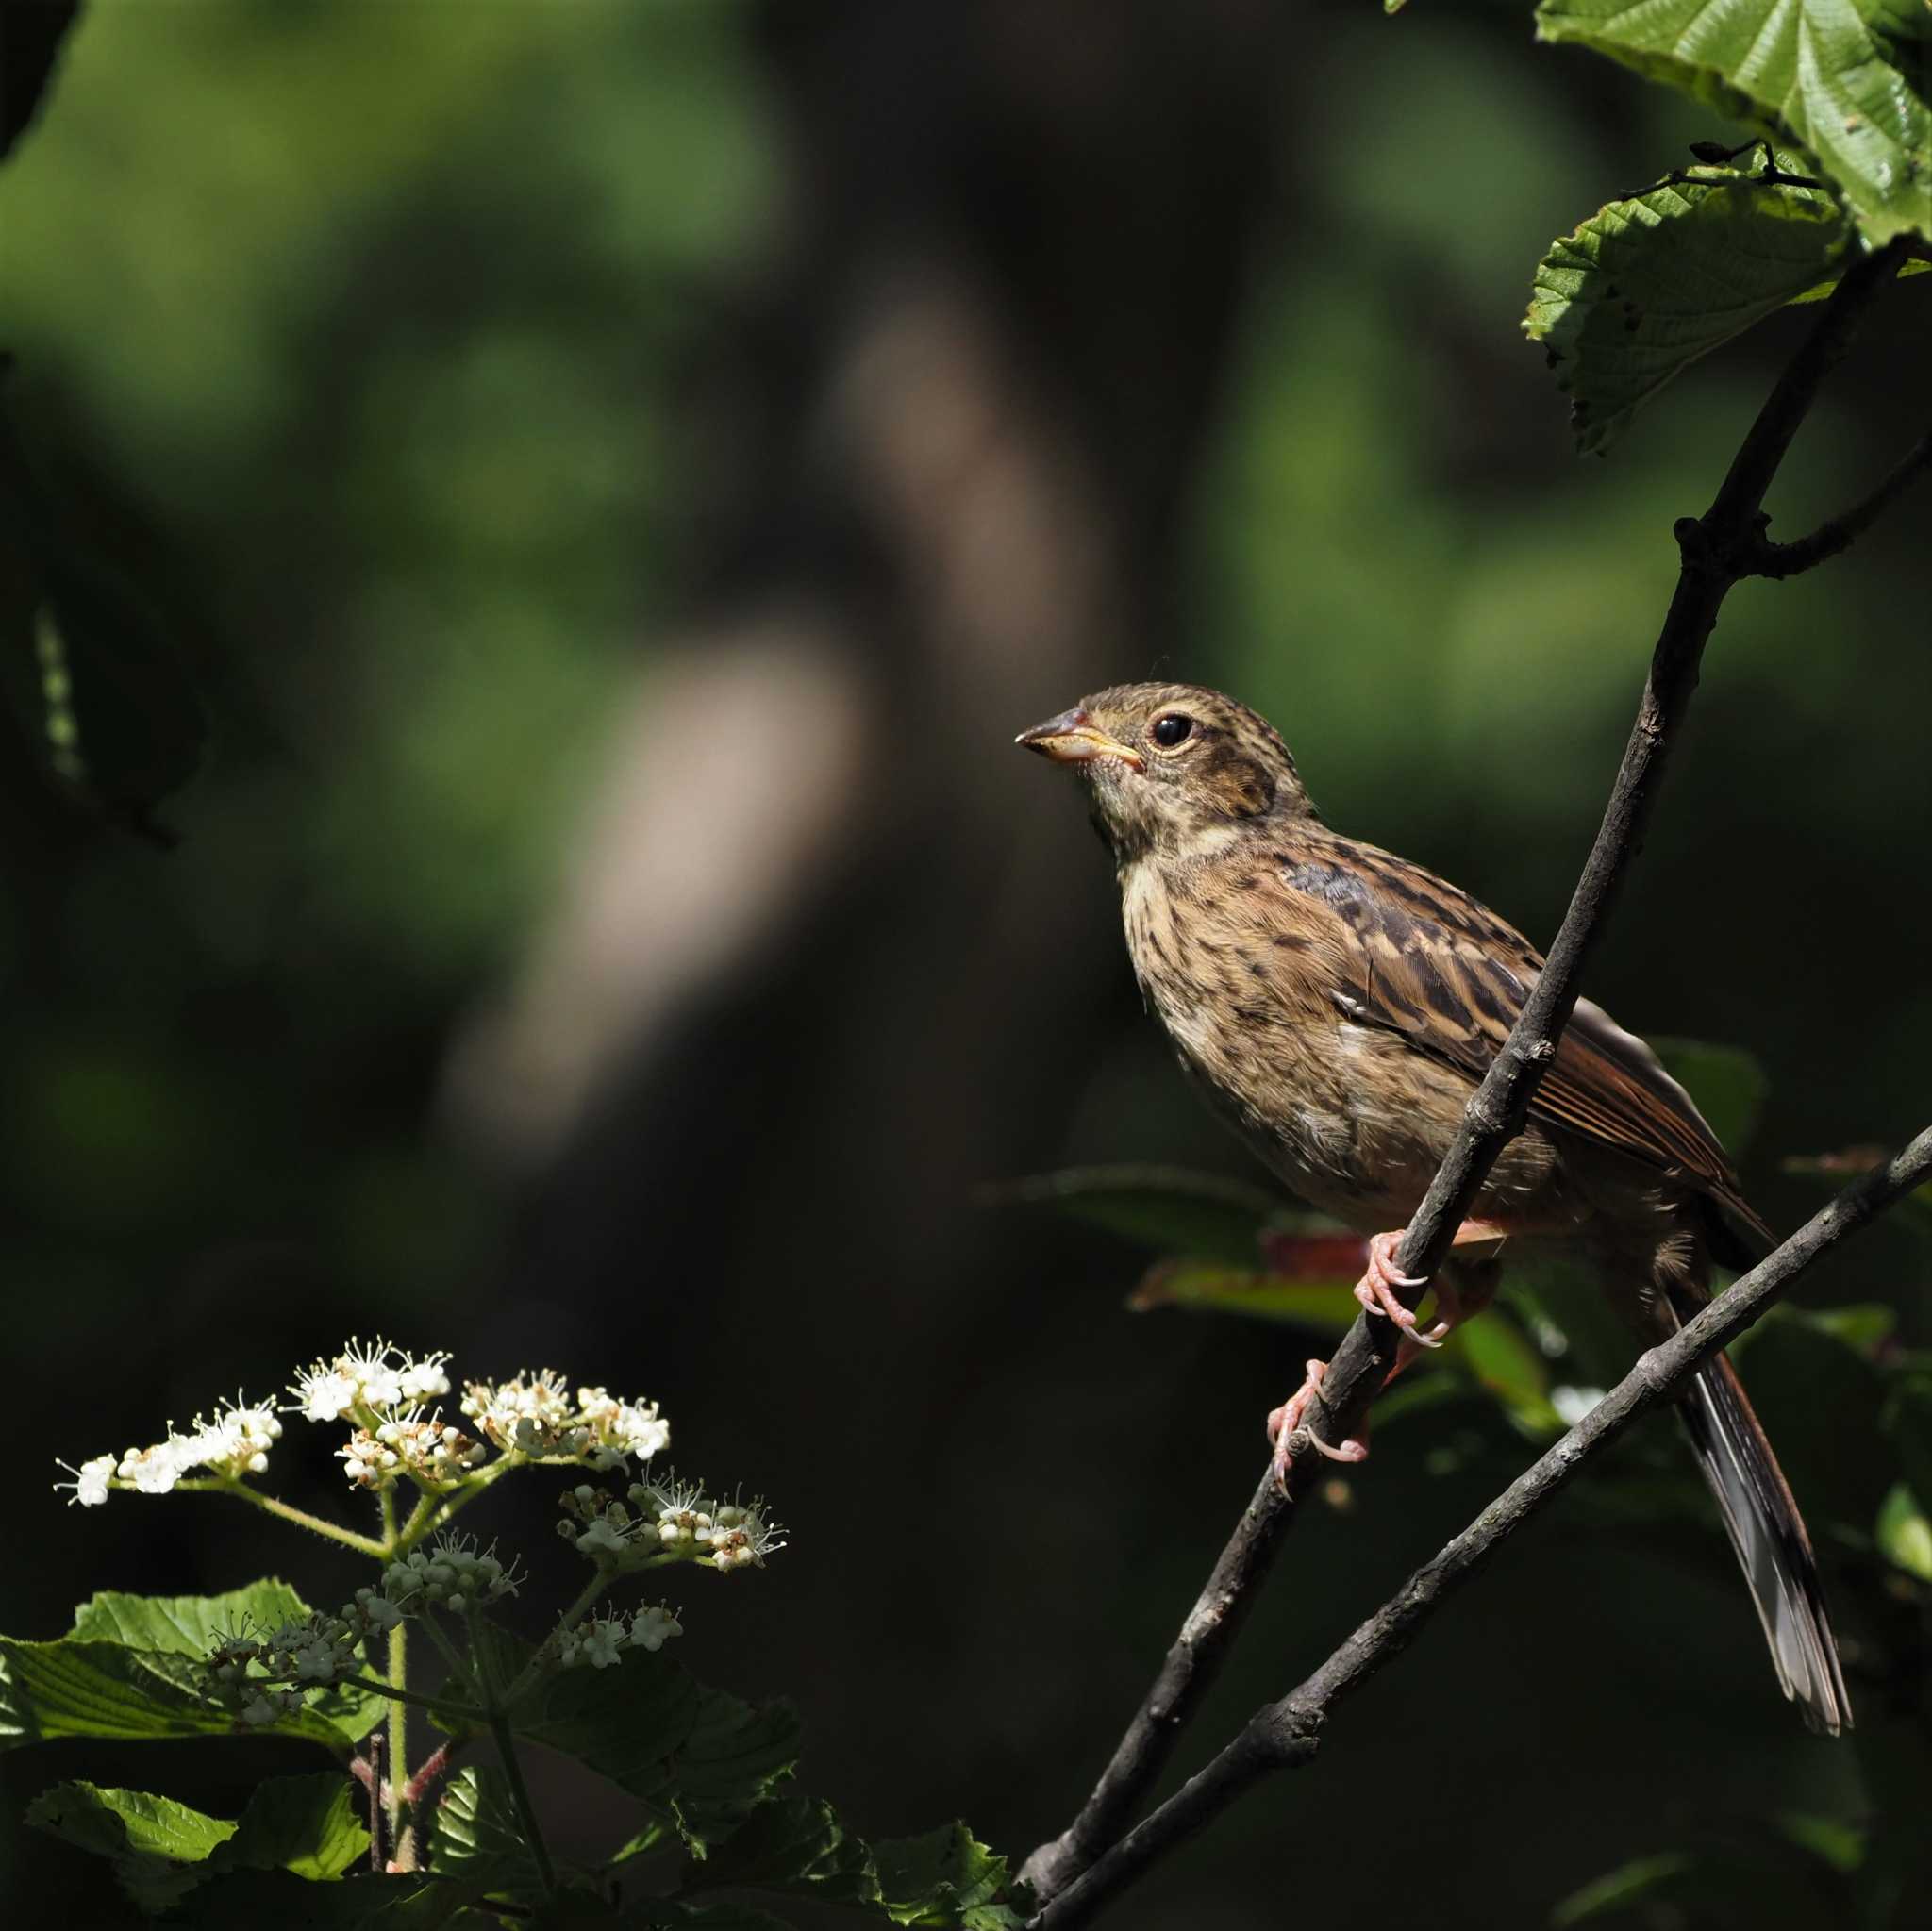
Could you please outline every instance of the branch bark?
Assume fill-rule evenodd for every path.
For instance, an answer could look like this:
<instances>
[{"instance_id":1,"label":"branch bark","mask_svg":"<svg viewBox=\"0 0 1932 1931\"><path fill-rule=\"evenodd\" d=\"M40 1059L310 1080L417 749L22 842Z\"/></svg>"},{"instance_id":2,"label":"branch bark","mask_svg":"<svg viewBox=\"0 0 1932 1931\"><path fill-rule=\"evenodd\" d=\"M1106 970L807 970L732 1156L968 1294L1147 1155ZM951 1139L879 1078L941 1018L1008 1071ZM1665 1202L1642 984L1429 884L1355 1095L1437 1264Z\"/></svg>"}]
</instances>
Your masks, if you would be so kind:
<instances>
[{"instance_id":1,"label":"branch bark","mask_svg":"<svg viewBox=\"0 0 1932 1931\"><path fill-rule=\"evenodd\" d=\"M1790 542L1777 542L1762 537L1754 559L1753 574L1777 581L1803 573L1841 553L1892 503L1924 475L1932 472L1932 431L1922 437L1866 498L1840 515L1827 521L1808 537Z\"/></svg>"},{"instance_id":2,"label":"branch bark","mask_svg":"<svg viewBox=\"0 0 1932 1931\"><path fill-rule=\"evenodd\" d=\"M1435 1273L1497 1155L1521 1127L1578 995L1581 978L1649 824L1668 757L1696 686L1703 650L1730 588L1751 574L1763 544L1762 499L1826 375L1842 358L1864 314L1905 258L1896 241L1852 263L1766 399L1705 516L1677 522L1680 572L1605 816L1545 965L1515 1027L1469 1104L1462 1126L1402 1240L1396 1271L1422 1280ZM1168 1761L1175 1740L1215 1676L1303 1495L1326 1466L1307 1441L1295 1444L1280 1487L1264 1475L1142 1703L1085 1805L1064 1833L1034 1850L1021 1873L1041 1901L1053 1900L1116 1840ZM1399 1337L1392 1322L1365 1312L1338 1347L1312 1409L1312 1424L1327 1441L1357 1434L1394 1363Z\"/></svg>"},{"instance_id":3,"label":"branch bark","mask_svg":"<svg viewBox=\"0 0 1932 1931\"><path fill-rule=\"evenodd\" d=\"M1064 1931L1085 1923L1118 1891L1225 1808L1241 1791L1274 1771L1303 1766L1314 1756L1322 1728L1334 1707L1402 1651L1435 1609L1486 1563L1508 1537L1644 1413L1675 1398L1701 1364L1757 1321L1801 1273L1932 1174L1932 1125L1890 1162L1854 1181L1795 1234L1666 1342L1645 1353L1619 1385L1352 1634L1316 1672L1287 1696L1261 1708L1216 1758L1031 1918L1028 1931Z\"/></svg>"}]
</instances>

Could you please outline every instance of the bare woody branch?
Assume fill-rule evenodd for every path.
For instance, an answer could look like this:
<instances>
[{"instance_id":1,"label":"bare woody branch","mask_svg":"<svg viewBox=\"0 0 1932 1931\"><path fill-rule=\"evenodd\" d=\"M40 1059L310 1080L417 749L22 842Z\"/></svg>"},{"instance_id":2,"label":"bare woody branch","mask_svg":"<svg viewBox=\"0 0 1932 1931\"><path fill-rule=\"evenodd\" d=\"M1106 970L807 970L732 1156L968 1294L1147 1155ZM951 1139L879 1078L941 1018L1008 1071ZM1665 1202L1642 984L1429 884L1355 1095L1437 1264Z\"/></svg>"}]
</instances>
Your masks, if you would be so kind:
<instances>
[{"instance_id":1,"label":"bare woody branch","mask_svg":"<svg viewBox=\"0 0 1932 1931\"><path fill-rule=\"evenodd\" d=\"M1627 1376L1367 1621L1304 1684L1275 1703L1264 1706L1214 1760L1032 1918L1028 1931L1065 1931L1086 1923L1118 1891L1227 1806L1243 1790L1271 1772L1301 1766L1313 1758L1323 1726L1335 1707L1403 1650L1436 1608L1483 1566L1507 1538L1641 1416L1677 1396L1701 1364L1751 1325L1809 1267L1932 1174L1932 1126L1888 1164L1861 1176L1669 1340L1642 1355Z\"/></svg>"},{"instance_id":2,"label":"bare woody branch","mask_svg":"<svg viewBox=\"0 0 1932 1931\"><path fill-rule=\"evenodd\" d=\"M1776 580L1801 574L1841 553L1921 477L1932 472L1932 431L1922 437L1863 501L1823 524L1807 538L1782 543L1762 537L1753 558L1753 574Z\"/></svg>"},{"instance_id":3,"label":"bare woody branch","mask_svg":"<svg viewBox=\"0 0 1932 1931\"><path fill-rule=\"evenodd\" d=\"M1435 1273L1497 1155L1520 1128L1578 995L1582 975L1650 823L1668 757L1696 686L1703 651L1729 589L1757 571L1762 548L1762 500L1827 373L1844 357L1862 317L1904 260L1905 248L1896 241L1850 265L1753 423L1708 511L1676 524L1680 571L1606 814L1543 970L1512 1032L1468 1105L1462 1126L1401 1243L1396 1271L1421 1280ZM1268 1476L1254 1494L1141 1705L1084 1806L1064 1833L1034 1850L1022 1873L1042 1901L1054 1899L1120 1837L1166 1764L1175 1740L1216 1674L1302 1497L1326 1465L1305 1441L1295 1445L1280 1488ZM1394 1362L1399 1335L1391 1321L1365 1312L1338 1347L1313 1407L1312 1424L1327 1441L1357 1434Z\"/></svg>"}]
</instances>

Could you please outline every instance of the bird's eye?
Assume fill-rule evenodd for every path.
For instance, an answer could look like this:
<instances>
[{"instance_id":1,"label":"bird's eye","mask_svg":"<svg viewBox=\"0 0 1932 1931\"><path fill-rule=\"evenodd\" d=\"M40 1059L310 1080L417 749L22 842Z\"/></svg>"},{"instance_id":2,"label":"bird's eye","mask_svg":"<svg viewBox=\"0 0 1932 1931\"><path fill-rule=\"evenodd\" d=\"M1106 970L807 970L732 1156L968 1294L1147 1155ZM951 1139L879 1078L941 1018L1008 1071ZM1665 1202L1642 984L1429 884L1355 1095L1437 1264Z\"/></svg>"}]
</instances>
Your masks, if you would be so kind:
<instances>
[{"instance_id":1,"label":"bird's eye","mask_svg":"<svg viewBox=\"0 0 1932 1931\"><path fill-rule=\"evenodd\" d=\"M1158 717L1152 724L1150 734L1153 742L1162 748L1174 748L1185 741L1193 729L1193 721L1184 714L1170 713Z\"/></svg>"}]
</instances>

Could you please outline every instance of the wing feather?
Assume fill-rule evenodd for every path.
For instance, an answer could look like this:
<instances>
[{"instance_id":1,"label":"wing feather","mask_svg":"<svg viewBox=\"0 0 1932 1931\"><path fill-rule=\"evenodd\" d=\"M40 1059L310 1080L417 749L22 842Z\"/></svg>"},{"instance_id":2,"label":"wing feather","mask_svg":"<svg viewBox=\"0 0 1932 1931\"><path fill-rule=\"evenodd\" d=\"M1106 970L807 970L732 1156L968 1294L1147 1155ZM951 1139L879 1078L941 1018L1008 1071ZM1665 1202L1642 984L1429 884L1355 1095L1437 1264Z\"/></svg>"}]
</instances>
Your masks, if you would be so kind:
<instances>
[{"instance_id":1,"label":"wing feather","mask_svg":"<svg viewBox=\"0 0 1932 1931\"><path fill-rule=\"evenodd\" d=\"M1296 851L1276 854L1289 920L1314 938L1312 957L1337 976L1332 994L1420 1051L1480 1080L1514 1024L1544 962L1524 936L1466 893L1389 853L1323 832ZM1584 1136L1689 1182L1707 1197L1748 1260L1769 1245L1770 1232L1744 1199L1725 1152L1684 1089L1668 1074L1649 1046L1588 1000L1579 1000L1531 1107L1532 1116Z\"/></svg>"}]
</instances>

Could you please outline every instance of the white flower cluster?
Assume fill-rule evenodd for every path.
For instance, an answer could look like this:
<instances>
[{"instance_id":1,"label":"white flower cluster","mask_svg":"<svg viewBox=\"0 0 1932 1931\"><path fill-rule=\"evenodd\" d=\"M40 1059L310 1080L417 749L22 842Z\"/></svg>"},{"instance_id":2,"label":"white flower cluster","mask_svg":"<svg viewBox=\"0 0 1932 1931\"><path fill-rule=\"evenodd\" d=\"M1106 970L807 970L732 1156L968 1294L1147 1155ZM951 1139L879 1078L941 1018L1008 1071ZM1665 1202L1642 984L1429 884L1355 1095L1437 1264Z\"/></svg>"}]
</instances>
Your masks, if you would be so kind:
<instances>
[{"instance_id":1,"label":"white flower cluster","mask_svg":"<svg viewBox=\"0 0 1932 1931\"><path fill-rule=\"evenodd\" d=\"M458 1614L517 1593L521 1578L495 1556L494 1546L480 1550L475 1538L443 1531L426 1551L419 1549L384 1570L381 1595L398 1615L410 1615L433 1605Z\"/></svg>"},{"instance_id":2,"label":"white flower cluster","mask_svg":"<svg viewBox=\"0 0 1932 1931\"><path fill-rule=\"evenodd\" d=\"M104 1504L113 1480L144 1494L168 1494L181 1477L202 1467L226 1479L265 1473L269 1450L283 1433L282 1424L269 1404L249 1402L241 1392L217 1408L212 1418L198 1416L187 1434L170 1427L163 1441L90 1459L75 1470L62 1461L74 1479L55 1486L73 1491L69 1501L87 1507Z\"/></svg>"},{"instance_id":3,"label":"white flower cluster","mask_svg":"<svg viewBox=\"0 0 1932 1931\"><path fill-rule=\"evenodd\" d=\"M358 1427L348 1442L335 1453L345 1462L345 1473L358 1486L373 1490L391 1486L400 1471L425 1488L447 1487L487 1459L486 1446L455 1424L442 1421L439 1411L426 1415L414 1407L373 1428Z\"/></svg>"},{"instance_id":4,"label":"white flower cluster","mask_svg":"<svg viewBox=\"0 0 1932 1931\"><path fill-rule=\"evenodd\" d=\"M682 1635L682 1626L667 1605L643 1606L628 1618L611 1611L588 1619L558 1636L558 1661L565 1667L588 1665L601 1670L622 1662L621 1650L630 1647L656 1653L669 1640Z\"/></svg>"},{"instance_id":5,"label":"white flower cluster","mask_svg":"<svg viewBox=\"0 0 1932 1931\"><path fill-rule=\"evenodd\" d=\"M623 1501L586 1483L564 1494L558 1533L602 1568L621 1572L676 1558L707 1564L723 1572L762 1564L763 1558L785 1545L785 1531L764 1519L761 1501L720 1503L671 1473L660 1480L631 1483Z\"/></svg>"},{"instance_id":6,"label":"white flower cluster","mask_svg":"<svg viewBox=\"0 0 1932 1931\"><path fill-rule=\"evenodd\" d=\"M389 1411L414 1406L449 1393L451 1385L444 1367L450 1357L446 1352L435 1352L417 1360L379 1336L366 1346L356 1337L333 1358L316 1361L291 1385L295 1410L313 1423L327 1423L350 1417L369 1425Z\"/></svg>"},{"instance_id":7,"label":"white flower cluster","mask_svg":"<svg viewBox=\"0 0 1932 1931\"><path fill-rule=\"evenodd\" d=\"M654 1402L622 1402L602 1387L578 1389L574 1402L563 1375L546 1368L498 1383L468 1382L459 1407L496 1448L533 1458L558 1458L587 1461L600 1469L628 1468L628 1457L647 1460L669 1444L670 1427Z\"/></svg>"}]
</instances>

